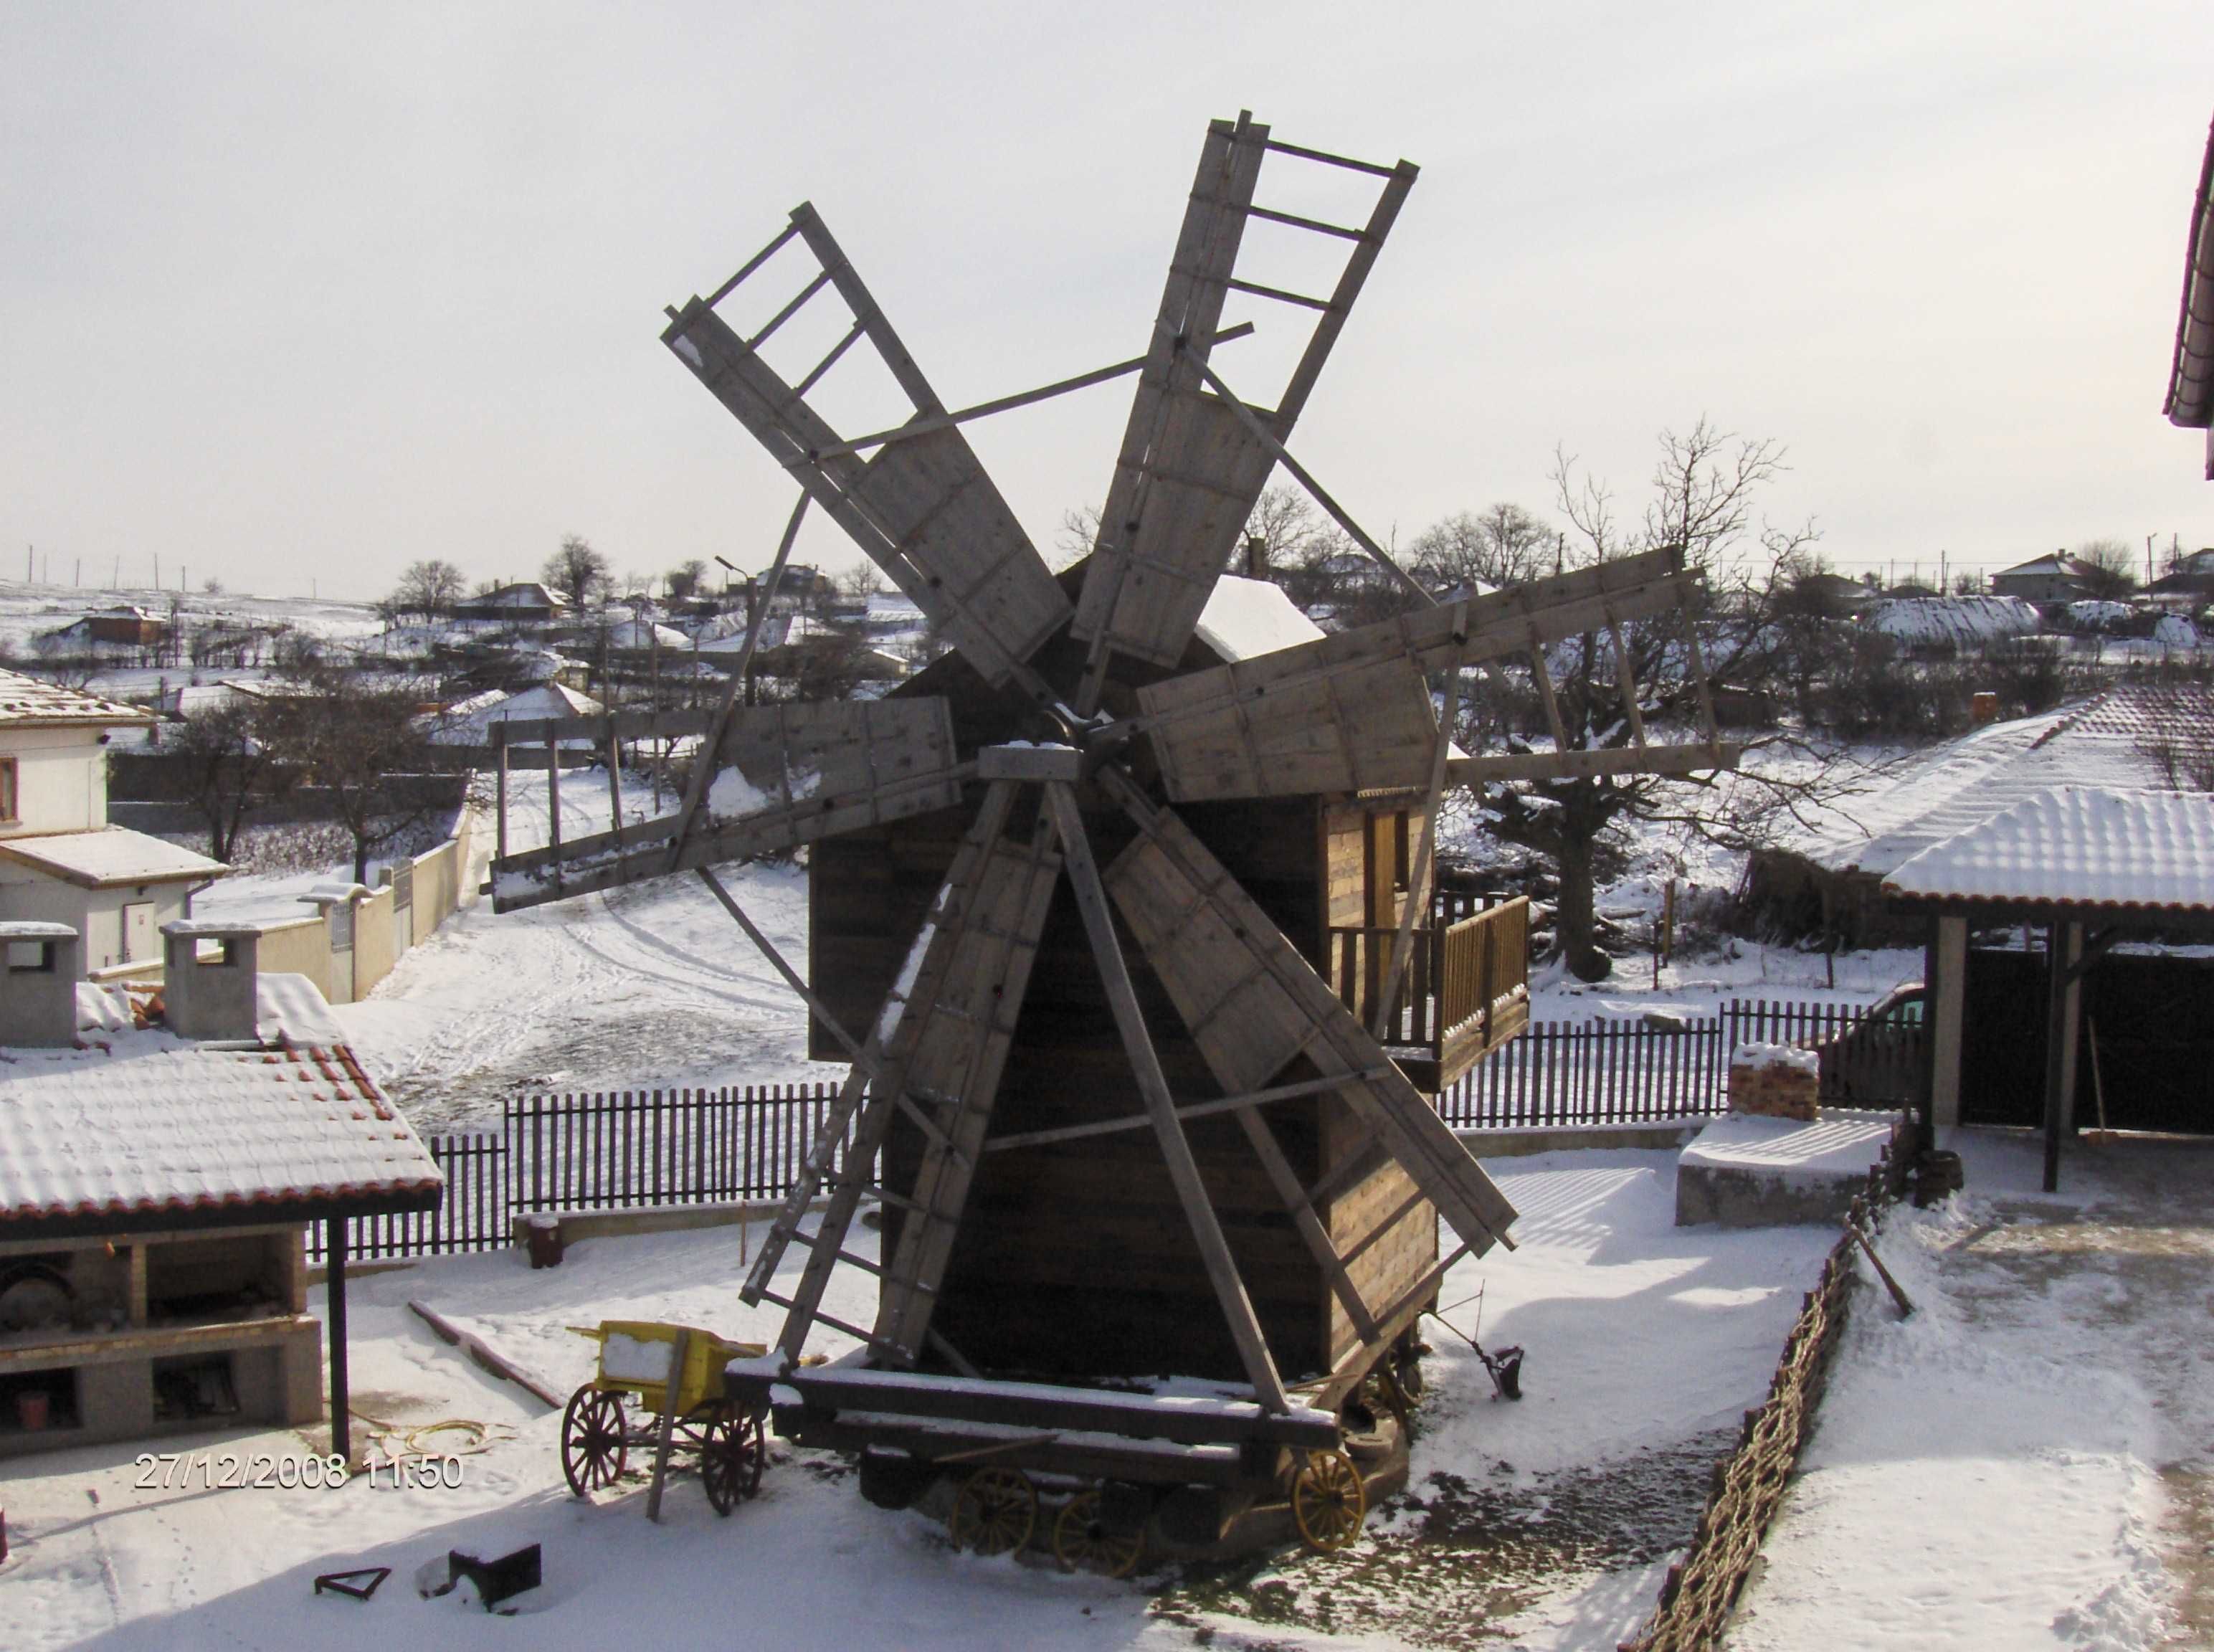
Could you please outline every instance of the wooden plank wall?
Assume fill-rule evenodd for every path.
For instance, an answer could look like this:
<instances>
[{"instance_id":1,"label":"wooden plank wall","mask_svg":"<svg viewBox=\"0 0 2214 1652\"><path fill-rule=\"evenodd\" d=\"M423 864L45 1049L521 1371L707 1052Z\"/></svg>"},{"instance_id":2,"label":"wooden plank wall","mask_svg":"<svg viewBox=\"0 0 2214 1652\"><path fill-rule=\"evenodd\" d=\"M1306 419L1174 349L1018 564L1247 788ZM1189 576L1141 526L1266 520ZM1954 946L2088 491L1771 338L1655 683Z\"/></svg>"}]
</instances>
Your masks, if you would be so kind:
<instances>
[{"instance_id":1,"label":"wooden plank wall","mask_svg":"<svg viewBox=\"0 0 2214 1652\"><path fill-rule=\"evenodd\" d=\"M1238 1380L1241 1368L1151 1132L1133 1132L983 1156L933 1322L969 1357L989 1368L1062 1375L1175 1372ZM858 1031L872 1023L952 854L968 811L951 811L816 845L810 887L811 975L831 1011ZM1011 1134L1135 1115L1143 1111L1073 901L1064 884L1049 915L994 1113L994 1134ZM1223 1116L1189 1123L1190 1141L1267 1337L1288 1379L1320 1371L1346 1329L1320 1275L1235 1122ZM1314 799L1198 805L1179 811L1309 958L1318 958L1324 925L1324 831ZM1126 958L1173 1094L1198 1100L1221 1093L1157 980L1126 935ZM1351 1127L1327 1123L1342 1104L1318 1098L1270 1105L1266 1115L1297 1172L1310 1183L1326 1169L1328 1142L1349 1143ZM1358 1261L1362 1285L1386 1299L1431 1260L1434 1225L1417 1215ZM1389 1168L1341 1197L1330 1220L1349 1239L1398 1202L1407 1190L1402 1173ZM892 1187L905 1187L920 1159L920 1139L902 1120L887 1148L885 1174ZM1098 859L1110 862L1132 835L1121 814L1086 811ZM812 1053L831 1060L842 1054L818 1032ZM886 1212L886 1246L896 1243L896 1214Z\"/></svg>"}]
</instances>

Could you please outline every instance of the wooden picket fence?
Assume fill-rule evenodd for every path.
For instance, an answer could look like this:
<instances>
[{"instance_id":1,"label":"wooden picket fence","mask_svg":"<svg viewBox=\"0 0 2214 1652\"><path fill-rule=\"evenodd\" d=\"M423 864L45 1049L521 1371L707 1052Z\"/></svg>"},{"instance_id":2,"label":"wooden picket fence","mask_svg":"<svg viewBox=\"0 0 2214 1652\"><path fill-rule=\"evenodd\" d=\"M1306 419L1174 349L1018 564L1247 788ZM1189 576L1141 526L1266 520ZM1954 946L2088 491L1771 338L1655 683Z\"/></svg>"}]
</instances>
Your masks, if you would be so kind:
<instances>
[{"instance_id":1,"label":"wooden picket fence","mask_svg":"<svg viewBox=\"0 0 2214 1652\"><path fill-rule=\"evenodd\" d=\"M367 1259L492 1250L511 1244L515 1216L547 1210L622 1208L658 1204L720 1202L778 1198L795 1178L804 1156L825 1122L838 1086L819 1083L528 1096L505 1104L500 1131L431 1135L424 1143L446 1178L445 1197L437 1210L354 1219L349 1224L350 1254ZM322 1228L309 1229L309 1260L322 1261Z\"/></svg>"},{"instance_id":2,"label":"wooden picket fence","mask_svg":"<svg viewBox=\"0 0 2214 1652\"><path fill-rule=\"evenodd\" d=\"M1732 1000L1709 1017L1678 1017L1663 1011L1639 1020L1595 1018L1581 1022L1533 1022L1523 1033L1464 1074L1437 1098L1440 1114L1457 1129L1515 1129L1660 1123L1708 1116L1727 1109L1726 1079L1730 1052L1747 1043L1813 1044L1832 1041L1856 1027L1868 1013L1864 1006L1764 1000Z\"/></svg>"},{"instance_id":3,"label":"wooden picket fence","mask_svg":"<svg viewBox=\"0 0 2214 1652\"><path fill-rule=\"evenodd\" d=\"M819 1083L528 1096L506 1104L499 1131L432 1135L425 1143L448 1180L439 1209L354 1220L349 1228L351 1253L367 1259L492 1250L511 1244L515 1216L532 1212L775 1199L790 1185L829 1112L837 1086ZM1654 1123L1703 1117L1723 1110L1728 1053L1744 1042L1812 1043L1838 1037L1866 1013L1853 1006L1734 1000L1707 1018L1535 1023L1437 1097L1440 1113L1455 1129L1477 1129ZM310 1227L310 1260L321 1262L321 1227Z\"/></svg>"}]
</instances>

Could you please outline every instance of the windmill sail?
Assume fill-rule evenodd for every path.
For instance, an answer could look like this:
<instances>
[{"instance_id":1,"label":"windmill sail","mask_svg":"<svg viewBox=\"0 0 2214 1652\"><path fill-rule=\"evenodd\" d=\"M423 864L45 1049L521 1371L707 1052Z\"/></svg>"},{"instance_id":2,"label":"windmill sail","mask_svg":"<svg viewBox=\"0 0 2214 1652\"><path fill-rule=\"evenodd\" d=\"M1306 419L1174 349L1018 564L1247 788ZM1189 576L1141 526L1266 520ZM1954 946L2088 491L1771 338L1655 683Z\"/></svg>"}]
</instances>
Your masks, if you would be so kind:
<instances>
[{"instance_id":1,"label":"windmill sail","mask_svg":"<svg viewBox=\"0 0 2214 1652\"><path fill-rule=\"evenodd\" d=\"M1430 672L1539 648L1554 641L1679 608L1697 591L1694 578L1681 571L1681 553L1663 549L1471 598L1462 619L1459 604L1423 609L1228 665L1188 674L1139 689L1140 714L1172 801L1426 786L1437 724L1426 682ZM1726 759L1709 741L1693 747L1631 747L1618 768L1679 772L1683 767L1721 767ZM1482 771L1456 766L1456 779L1478 779Z\"/></svg>"},{"instance_id":2,"label":"windmill sail","mask_svg":"<svg viewBox=\"0 0 2214 1652\"><path fill-rule=\"evenodd\" d=\"M1212 590L1274 468L1275 458L1222 400L1207 389L1195 364L1206 358L1227 296L1234 291L1317 313L1318 319L1275 408L1261 415L1279 442L1290 433L1417 171L1405 161L1387 168L1275 142L1267 128L1242 115L1238 122L1212 122L1191 192L1077 611L1073 635L1096 646L1167 666L1179 661ZM1386 180L1367 223L1360 229L1344 228L1255 205L1255 190L1270 152L1383 177ZM1242 278L1236 272L1246 221L1257 217L1298 230L1348 241L1351 248L1335 289L1327 298L1300 295Z\"/></svg>"},{"instance_id":3,"label":"windmill sail","mask_svg":"<svg viewBox=\"0 0 2214 1652\"><path fill-rule=\"evenodd\" d=\"M663 341L896 584L990 682L1002 683L1070 616L1070 604L963 434L943 425L887 443L866 462L806 402L805 393L857 340L866 338L914 406L915 424L934 424L945 408L811 205L792 212L793 225L769 250L797 233L822 264L822 274L760 333L743 339L713 308L760 265L758 258L709 301L694 297L673 314ZM835 288L855 317L845 340L797 388L787 382L759 354L758 345L826 285Z\"/></svg>"},{"instance_id":4,"label":"windmill sail","mask_svg":"<svg viewBox=\"0 0 2214 1652\"><path fill-rule=\"evenodd\" d=\"M695 758L715 765L704 807L672 861L670 848L681 817L672 814L546 846L496 859L492 866L494 910L506 911L680 871L791 848L835 834L956 805L968 770L957 762L950 707L940 698L914 697L870 701L781 704L732 710L717 756ZM533 725L526 732L545 742L554 762L564 742L605 739L610 725L606 718L577 718ZM549 774L550 805L559 809L559 773Z\"/></svg>"}]
</instances>

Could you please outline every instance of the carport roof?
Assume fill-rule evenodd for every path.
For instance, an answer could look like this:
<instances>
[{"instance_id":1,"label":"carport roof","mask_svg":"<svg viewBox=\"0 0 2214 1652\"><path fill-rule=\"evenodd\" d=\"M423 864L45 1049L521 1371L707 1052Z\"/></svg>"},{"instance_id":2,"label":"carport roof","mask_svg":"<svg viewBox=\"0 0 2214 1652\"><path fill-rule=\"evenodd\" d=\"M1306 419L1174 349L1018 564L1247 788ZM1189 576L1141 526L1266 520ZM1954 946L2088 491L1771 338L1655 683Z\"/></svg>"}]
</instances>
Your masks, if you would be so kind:
<instances>
[{"instance_id":1,"label":"carport roof","mask_svg":"<svg viewBox=\"0 0 2214 1652\"><path fill-rule=\"evenodd\" d=\"M1887 896L1917 902L2199 914L2214 912L2214 796L2063 786L2028 798L1933 845L1897 866L1882 885Z\"/></svg>"}]
</instances>

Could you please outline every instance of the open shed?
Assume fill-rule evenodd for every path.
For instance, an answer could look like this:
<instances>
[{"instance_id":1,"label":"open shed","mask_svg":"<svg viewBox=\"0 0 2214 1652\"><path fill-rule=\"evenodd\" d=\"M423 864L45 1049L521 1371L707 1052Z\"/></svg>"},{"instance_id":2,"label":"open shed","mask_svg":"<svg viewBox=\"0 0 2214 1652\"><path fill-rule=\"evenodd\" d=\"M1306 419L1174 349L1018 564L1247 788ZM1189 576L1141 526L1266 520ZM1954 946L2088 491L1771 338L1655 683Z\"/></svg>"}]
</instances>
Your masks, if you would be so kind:
<instances>
[{"instance_id":1,"label":"open shed","mask_svg":"<svg viewBox=\"0 0 2214 1652\"><path fill-rule=\"evenodd\" d=\"M2022 927L2043 933L2045 1187L2056 1190L2062 1138L2075 1129L2085 976L2124 940L2195 941L2214 940L2214 798L2200 794L2062 786L2025 800L1920 851L1887 877L1883 890L1898 910L1923 915L1930 929L1924 964L1930 1014L1929 1117L1936 1123L1958 1123L1961 1092L1969 933L1979 927ZM2104 1109L2095 1064L2094 1101Z\"/></svg>"}]
</instances>

